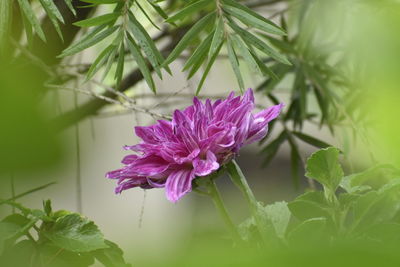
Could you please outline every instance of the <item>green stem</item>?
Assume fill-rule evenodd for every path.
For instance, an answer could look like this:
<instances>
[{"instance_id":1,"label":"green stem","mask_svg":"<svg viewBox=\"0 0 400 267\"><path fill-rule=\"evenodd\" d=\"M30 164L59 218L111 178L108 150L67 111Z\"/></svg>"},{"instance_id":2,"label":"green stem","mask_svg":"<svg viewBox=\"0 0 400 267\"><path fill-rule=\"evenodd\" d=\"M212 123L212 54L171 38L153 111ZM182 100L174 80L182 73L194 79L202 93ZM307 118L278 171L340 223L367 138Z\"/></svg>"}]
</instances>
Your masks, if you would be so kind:
<instances>
[{"instance_id":1,"label":"green stem","mask_svg":"<svg viewBox=\"0 0 400 267\"><path fill-rule=\"evenodd\" d=\"M251 189L248 184L246 179L238 164L233 160L227 164L227 169L230 177L233 182L242 192L244 196L247 201L252 215L255 221L258 230L264 242L267 243L268 241L267 233L266 233L264 225L265 224L260 212L259 211L259 205Z\"/></svg>"},{"instance_id":2,"label":"green stem","mask_svg":"<svg viewBox=\"0 0 400 267\"><path fill-rule=\"evenodd\" d=\"M209 194L211 197L214 203L229 231L230 231L233 238L237 243L239 243L241 239L235 225L234 224L231 219L223 202L221 196L215 183L214 180L210 179L210 181L208 184Z\"/></svg>"}]
</instances>

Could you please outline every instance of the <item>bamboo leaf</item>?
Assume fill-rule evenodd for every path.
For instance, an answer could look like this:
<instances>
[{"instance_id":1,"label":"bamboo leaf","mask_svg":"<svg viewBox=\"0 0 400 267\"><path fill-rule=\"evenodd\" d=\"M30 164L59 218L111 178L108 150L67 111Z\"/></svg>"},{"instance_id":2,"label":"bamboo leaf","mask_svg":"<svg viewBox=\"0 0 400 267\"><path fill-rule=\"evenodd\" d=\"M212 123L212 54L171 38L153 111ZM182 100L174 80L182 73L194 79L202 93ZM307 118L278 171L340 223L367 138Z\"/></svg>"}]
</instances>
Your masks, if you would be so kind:
<instances>
[{"instance_id":1,"label":"bamboo leaf","mask_svg":"<svg viewBox=\"0 0 400 267\"><path fill-rule=\"evenodd\" d=\"M17 0L22 11L25 15L27 19L32 26L35 30L39 37L45 42L46 40L45 35L40 25L40 23L31 7L29 2L27 1L29 0Z\"/></svg>"},{"instance_id":2,"label":"bamboo leaf","mask_svg":"<svg viewBox=\"0 0 400 267\"><path fill-rule=\"evenodd\" d=\"M106 14L99 16L83 20L73 23L75 26L84 27L89 27L103 25L116 20L120 15L119 13L108 13L110 14Z\"/></svg>"},{"instance_id":3,"label":"bamboo leaf","mask_svg":"<svg viewBox=\"0 0 400 267\"><path fill-rule=\"evenodd\" d=\"M212 41L208 56L210 57L213 55L220 45L224 38L224 23L221 17L219 17L217 23L216 27Z\"/></svg>"},{"instance_id":4,"label":"bamboo leaf","mask_svg":"<svg viewBox=\"0 0 400 267\"><path fill-rule=\"evenodd\" d=\"M143 56L141 53L139 48L132 37L128 34L127 33L128 41L128 46L130 50L132 55L136 62L144 78L151 89L156 94L156 90L154 82L150 72Z\"/></svg>"},{"instance_id":5,"label":"bamboo leaf","mask_svg":"<svg viewBox=\"0 0 400 267\"><path fill-rule=\"evenodd\" d=\"M208 62L205 70L204 71L203 75L200 81L196 91L196 95L198 95L207 76L221 48L223 43L223 40L221 40L221 42L219 46L215 52L211 57Z\"/></svg>"},{"instance_id":6,"label":"bamboo leaf","mask_svg":"<svg viewBox=\"0 0 400 267\"><path fill-rule=\"evenodd\" d=\"M207 0L203 0L201 1L196 1L184 8L180 11L174 15L168 18L168 19L165 21L170 23L175 21L180 20L195 12L197 12L201 10L212 2L213 1Z\"/></svg>"},{"instance_id":7,"label":"bamboo leaf","mask_svg":"<svg viewBox=\"0 0 400 267\"><path fill-rule=\"evenodd\" d=\"M117 30L118 26L111 27L101 32L101 30L105 28L106 26L107 25L102 25L97 28L93 31L80 40L79 42L63 51L61 55L59 56L62 57L69 56L77 53L98 43L113 33Z\"/></svg>"},{"instance_id":8,"label":"bamboo leaf","mask_svg":"<svg viewBox=\"0 0 400 267\"><path fill-rule=\"evenodd\" d=\"M223 9L233 16L241 21L245 24L269 33L280 35L286 35L285 31L279 27L271 23L267 23L266 21L258 18L249 13L242 9L238 9L238 8L227 5L223 7Z\"/></svg>"},{"instance_id":9,"label":"bamboo leaf","mask_svg":"<svg viewBox=\"0 0 400 267\"><path fill-rule=\"evenodd\" d=\"M233 46L230 39L228 37L227 43L228 53L228 57L230 61L231 65L237 79L241 92L245 91L244 90L244 84L243 80L239 67L239 62Z\"/></svg>"},{"instance_id":10,"label":"bamboo leaf","mask_svg":"<svg viewBox=\"0 0 400 267\"><path fill-rule=\"evenodd\" d=\"M166 65L170 63L177 58L194 39L194 38L198 36L199 32L201 32L210 22L214 20L215 14L215 12L212 12L201 19L185 34L175 48L170 54L163 64L164 65Z\"/></svg>"}]
</instances>

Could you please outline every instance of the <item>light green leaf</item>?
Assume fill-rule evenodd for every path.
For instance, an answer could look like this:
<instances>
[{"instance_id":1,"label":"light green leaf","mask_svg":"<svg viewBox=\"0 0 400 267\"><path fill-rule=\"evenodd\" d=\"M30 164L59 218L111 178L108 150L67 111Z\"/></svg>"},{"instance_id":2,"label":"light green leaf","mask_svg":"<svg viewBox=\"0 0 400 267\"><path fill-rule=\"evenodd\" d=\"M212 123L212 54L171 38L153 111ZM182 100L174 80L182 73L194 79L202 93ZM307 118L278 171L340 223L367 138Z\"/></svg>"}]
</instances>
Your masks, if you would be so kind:
<instances>
[{"instance_id":1,"label":"light green leaf","mask_svg":"<svg viewBox=\"0 0 400 267\"><path fill-rule=\"evenodd\" d=\"M105 30L101 32L99 32L107 26L103 25L95 29L95 30L88 34L77 43L64 50L60 56L61 57L69 56L77 53L98 43L115 32L118 28L118 26L114 26Z\"/></svg>"},{"instance_id":2,"label":"light green leaf","mask_svg":"<svg viewBox=\"0 0 400 267\"><path fill-rule=\"evenodd\" d=\"M170 63L175 60L198 35L202 30L214 20L215 16L215 12L212 12L201 19L185 34L175 48L170 54L163 64L164 65L166 65Z\"/></svg>"},{"instance_id":3,"label":"light green leaf","mask_svg":"<svg viewBox=\"0 0 400 267\"><path fill-rule=\"evenodd\" d=\"M231 65L237 79L241 92L245 91L244 90L244 84L243 80L239 67L239 62L235 51L230 39L228 37L227 43L228 53L228 57L230 61Z\"/></svg>"},{"instance_id":4,"label":"light green leaf","mask_svg":"<svg viewBox=\"0 0 400 267\"><path fill-rule=\"evenodd\" d=\"M139 1L135 1L135 3L139 8L147 19L153 26L159 30L161 30L154 22L151 17L150 17L144 9L140 4Z\"/></svg>"},{"instance_id":5,"label":"light green leaf","mask_svg":"<svg viewBox=\"0 0 400 267\"><path fill-rule=\"evenodd\" d=\"M335 192L342 179L344 175L343 171L339 162L339 149L332 147L328 147L330 148L323 149L313 153L307 161L306 168L307 171L306 176L312 179L316 180L329 189L333 192Z\"/></svg>"},{"instance_id":6,"label":"light green leaf","mask_svg":"<svg viewBox=\"0 0 400 267\"><path fill-rule=\"evenodd\" d=\"M10 29L12 18L12 0L1 0L0 3L0 53L4 52L2 50L5 43L6 38L8 38L8 34Z\"/></svg>"},{"instance_id":7,"label":"light green leaf","mask_svg":"<svg viewBox=\"0 0 400 267\"><path fill-rule=\"evenodd\" d=\"M183 71L187 70L190 66L194 65L195 71L192 73L194 74L207 57L207 51L209 51L214 33L214 31L212 31L206 38L205 40L200 43L200 44L189 58L185 64L183 68ZM188 78L192 77L190 76L190 74Z\"/></svg>"},{"instance_id":8,"label":"light green leaf","mask_svg":"<svg viewBox=\"0 0 400 267\"><path fill-rule=\"evenodd\" d=\"M209 0L202 0L200 1L195 1L191 4L184 8L180 11L174 15L170 17L165 21L168 22L174 22L178 20L180 20L186 17L195 12L199 12L200 11L205 7L211 3L213 2Z\"/></svg>"},{"instance_id":9,"label":"light green leaf","mask_svg":"<svg viewBox=\"0 0 400 267\"><path fill-rule=\"evenodd\" d=\"M105 81L104 80L109 72L112 66L115 61L118 50L119 50L117 46L115 45L114 45L109 57L108 58L107 63L102 76L101 81Z\"/></svg>"},{"instance_id":10,"label":"light green leaf","mask_svg":"<svg viewBox=\"0 0 400 267\"><path fill-rule=\"evenodd\" d=\"M22 11L25 15L27 19L35 30L39 37L45 42L46 40L45 35L40 25L40 23L31 7L31 6L28 0L17 0Z\"/></svg>"},{"instance_id":11,"label":"light green leaf","mask_svg":"<svg viewBox=\"0 0 400 267\"><path fill-rule=\"evenodd\" d=\"M291 212L294 216L300 220L305 220L320 217L324 217L328 218L330 215L328 209L328 204L326 200L323 192L319 191L311 191L313 192L308 192L298 197L292 202L288 203L288 207Z\"/></svg>"},{"instance_id":12,"label":"light green leaf","mask_svg":"<svg viewBox=\"0 0 400 267\"><path fill-rule=\"evenodd\" d=\"M41 233L56 245L64 249L75 252L87 252L99 249L106 248L107 246L104 241L103 235L94 223L78 214L72 213L59 218Z\"/></svg>"},{"instance_id":13,"label":"light green leaf","mask_svg":"<svg viewBox=\"0 0 400 267\"><path fill-rule=\"evenodd\" d=\"M252 51L250 51L250 53L254 59L254 60L258 66L258 67L262 74L263 74L270 77L274 80L278 80L279 79L276 74L275 74L271 68L261 61L257 55Z\"/></svg>"},{"instance_id":14,"label":"light green leaf","mask_svg":"<svg viewBox=\"0 0 400 267\"><path fill-rule=\"evenodd\" d=\"M209 60L202 76L199 83L195 94L198 95L209 72L211 68L215 61L216 57L217 57L219 52L221 48L223 43L221 42L219 46L215 51L215 52L211 57Z\"/></svg>"},{"instance_id":15,"label":"light green leaf","mask_svg":"<svg viewBox=\"0 0 400 267\"><path fill-rule=\"evenodd\" d=\"M217 21L217 23L212 41L208 56L211 57L215 52L223 41L224 39L224 23L221 17L219 17Z\"/></svg>"},{"instance_id":16,"label":"light green leaf","mask_svg":"<svg viewBox=\"0 0 400 267\"><path fill-rule=\"evenodd\" d=\"M126 263L123 257L123 252L118 246L118 245L108 240L105 240L105 242L108 247L108 248L97 250L92 253L95 258L106 267L130 267L131 265Z\"/></svg>"},{"instance_id":17,"label":"light green leaf","mask_svg":"<svg viewBox=\"0 0 400 267\"><path fill-rule=\"evenodd\" d=\"M285 235L287 227L288 226L291 214L289 208L288 210L287 202L283 201L281 202L276 202L273 204L268 205L264 207L264 211L269 221L270 220L271 221L277 235L279 237L283 239Z\"/></svg>"},{"instance_id":18,"label":"light green leaf","mask_svg":"<svg viewBox=\"0 0 400 267\"><path fill-rule=\"evenodd\" d=\"M254 59L248 48L246 46L241 39L234 35L232 35L231 38L233 41L233 43L236 47L251 71L257 73L262 74L262 72L259 67L259 66L255 60Z\"/></svg>"},{"instance_id":19,"label":"light green leaf","mask_svg":"<svg viewBox=\"0 0 400 267\"><path fill-rule=\"evenodd\" d=\"M140 51L139 47L138 46L130 35L128 33L128 46L134 59L136 62L144 78L151 89L156 94L156 90L154 82L150 72L143 56Z\"/></svg>"},{"instance_id":20,"label":"light green leaf","mask_svg":"<svg viewBox=\"0 0 400 267\"><path fill-rule=\"evenodd\" d=\"M268 23L264 20L262 20L250 14L242 9L238 9L238 8L227 5L222 8L225 10L230 14L232 15L241 21L245 24L256 28L266 32L269 33L280 35L286 35L285 31L279 27L271 23Z\"/></svg>"},{"instance_id":21,"label":"light green leaf","mask_svg":"<svg viewBox=\"0 0 400 267\"><path fill-rule=\"evenodd\" d=\"M248 31L244 30L241 28L235 23L231 21L232 22L229 22L230 27L237 33L238 33L249 47L252 46L256 47L258 49L267 55L280 62L288 65L292 65L291 64L285 56L281 54L254 35Z\"/></svg>"},{"instance_id":22,"label":"light green leaf","mask_svg":"<svg viewBox=\"0 0 400 267\"><path fill-rule=\"evenodd\" d=\"M291 231L288 236L288 241L293 245L299 244L302 245L309 243L313 243L317 244L321 242L323 239L327 221L326 218L313 218L303 222Z\"/></svg>"},{"instance_id":23,"label":"light green leaf","mask_svg":"<svg viewBox=\"0 0 400 267\"><path fill-rule=\"evenodd\" d=\"M72 0L64 0L68 8L72 13L72 14L76 16L76 11L73 6L72 4Z\"/></svg>"},{"instance_id":24,"label":"light green leaf","mask_svg":"<svg viewBox=\"0 0 400 267\"><path fill-rule=\"evenodd\" d=\"M110 14L106 14L99 16L95 17L79 21L74 23L75 26L84 27L89 27L103 25L116 20L120 15L119 13L108 13Z\"/></svg>"},{"instance_id":25,"label":"light green leaf","mask_svg":"<svg viewBox=\"0 0 400 267\"><path fill-rule=\"evenodd\" d=\"M129 26L134 37L135 37L146 56L149 61L160 78L162 79L162 75L160 69L160 64L164 63L164 58L155 45L153 41L147 32L140 23L139 23L131 12L129 12L129 17L130 21Z\"/></svg>"}]
</instances>

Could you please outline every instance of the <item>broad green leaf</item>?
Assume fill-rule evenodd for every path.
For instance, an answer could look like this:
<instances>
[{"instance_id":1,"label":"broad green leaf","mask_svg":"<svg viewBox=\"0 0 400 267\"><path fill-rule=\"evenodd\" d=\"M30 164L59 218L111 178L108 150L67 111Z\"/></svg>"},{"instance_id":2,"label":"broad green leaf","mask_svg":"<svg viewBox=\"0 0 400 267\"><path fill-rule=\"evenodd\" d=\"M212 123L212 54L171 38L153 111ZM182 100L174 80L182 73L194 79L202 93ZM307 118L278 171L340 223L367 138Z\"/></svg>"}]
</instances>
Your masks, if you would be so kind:
<instances>
[{"instance_id":1,"label":"broad green leaf","mask_svg":"<svg viewBox=\"0 0 400 267\"><path fill-rule=\"evenodd\" d=\"M124 68L125 49L124 43L125 42L121 42L121 44L119 50L117 66L115 74L115 76L117 87L119 86L122 79Z\"/></svg>"},{"instance_id":2,"label":"broad green leaf","mask_svg":"<svg viewBox=\"0 0 400 267\"><path fill-rule=\"evenodd\" d=\"M50 242L45 243L41 244L35 246L37 252L36 257L40 258L40 261L46 263L51 263L49 264L37 265L40 266L69 267L86 267L91 266L95 263L94 258L90 253L79 253L66 250L55 245ZM30 264L25 266L31 266L31 261Z\"/></svg>"},{"instance_id":3,"label":"broad green leaf","mask_svg":"<svg viewBox=\"0 0 400 267\"><path fill-rule=\"evenodd\" d=\"M46 40L45 35L40 25L40 23L31 7L31 6L28 0L17 0L22 11L25 15L27 19L32 26L35 30L39 37L45 42Z\"/></svg>"},{"instance_id":4,"label":"broad green leaf","mask_svg":"<svg viewBox=\"0 0 400 267\"><path fill-rule=\"evenodd\" d=\"M344 175L343 171L339 162L339 149L332 147L328 147L330 148L322 149L312 154L307 161L306 168L307 171L306 176L319 182L323 185L328 188L333 192L335 192L342 179Z\"/></svg>"},{"instance_id":5,"label":"broad green leaf","mask_svg":"<svg viewBox=\"0 0 400 267\"><path fill-rule=\"evenodd\" d=\"M207 52L209 51L214 33L214 31L207 36L205 40L200 43L200 44L186 62L183 68L183 71L187 70L192 65L200 67L201 64L203 63L207 56ZM193 74L197 71L198 68L196 68ZM189 74L189 78L191 77Z\"/></svg>"},{"instance_id":6,"label":"broad green leaf","mask_svg":"<svg viewBox=\"0 0 400 267\"><path fill-rule=\"evenodd\" d=\"M262 165L265 166L269 164L269 163L274 157L278 151L283 142L286 141L288 136L286 131L285 130L281 132L281 133L276 139L271 142L264 148L262 150L260 153L264 158Z\"/></svg>"},{"instance_id":7,"label":"broad green leaf","mask_svg":"<svg viewBox=\"0 0 400 267\"><path fill-rule=\"evenodd\" d=\"M118 26L114 26L103 31L100 30L104 29L105 25L103 25L98 28L97 28L93 31L84 37L77 43L64 50L60 56L60 57L64 57L72 55L77 53L98 43L109 36L113 33L118 29Z\"/></svg>"},{"instance_id":8,"label":"broad green leaf","mask_svg":"<svg viewBox=\"0 0 400 267\"><path fill-rule=\"evenodd\" d=\"M134 59L136 62L143 76L150 88L156 94L156 90L154 82L148 67L143 56L140 51L140 50L138 46L130 35L128 33L128 46Z\"/></svg>"},{"instance_id":9,"label":"broad green leaf","mask_svg":"<svg viewBox=\"0 0 400 267\"><path fill-rule=\"evenodd\" d=\"M254 35L248 31L244 30L241 28L235 23L231 21L232 22L229 22L230 27L237 33L239 34L248 46L253 46L255 47L267 55L280 62L284 64L291 65L290 61L283 55L281 54Z\"/></svg>"},{"instance_id":10,"label":"broad green leaf","mask_svg":"<svg viewBox=\"0 0 400 267\"><path fill-rule=\"evenodd\" d=\"M288 203L288 207L291 212L294 216L300 220L305 220L320 217L324 217L328 218L330 216L328 208L329 208L323 192L319 191L311 191L313 192L308 192L298 197L293 201Z\"/></svg>"},{"instance_id":11,"label":"broad green leaf","mask_svg":"<svg viewBox=\"0 0 400 267\"><path fill-rule=\"evenodd\" d=\"M131 265L126 263L123 257L123 252L118 246L118 245L108 240L105 240L105 242L108 247L109 248L100 249L93 252L92 253L93 256L106 267L130 267Z\"/></svg>"},{"instance_id":12,"label":"broad green leaf","mask_svg":"<svg viewBox=\"0 0 400 267\"><path fill-rule=\"evenodd\" d=\"M99 69L104 66L113 50L115 49L115 45L111 44L103 50L92 64L88 71L86 75L86 80L87 80L91 79L96 72L98 72Z\"/></svg>"},{"instance_id":13,"label":"broad green leaf","mask_svg":"<svg viewBox=\"0 0 400 267\"><path fill-rule=\"evenodd\" d=\"M246 6L243 5L234 0L223 0L224 6L225 8L227 5L241 10L247 13L251 16L257 19L262 21L266 24L270 24L274 29L279 29L279 32L281 32L285 33L285 31L271 21L265 18L259 14L255 12L251 9Z\"/></svg>"},{"instance_id":14,"label":"broad green leaf","mask_svg":"<svg viewBox=\"0 0 400 267\"><path fill-rule=\"evenodd\" d=\"M185 34L175 48L170 54L163 64L164 66L170 63L175 60L198 35L202 30L214 20L215 16L215 12L212 12L201 19Z\"/></svg>"},{"instance_id":15,"label":"broad green leaf","mask_svg":"<svg viewBox=\"0 0 400 267\"><path fill-rule=\"evenodd\" d=\"M241 39L234 35L231 36L233 42L238 49L238 50L248 66L252 71L257 73L262 74L262 72L259 67L253 56L245 45Z\"/></svg>"},{"instance_id":16,"label":"broad green leaf","mask_svg":"<svg viewBox=\"0 0 400 267\"><path fill-rule=\"evenodd\" d=\"M281 202L276 202L273 204L268 205L264 207L264 211L266 215L268 220L270 220L273 226L278 237L284 239L287 227L288 226L291 214L289 208L288 210L287 202L283 201Z\"/></svg>"},{"instance_id":17,"label":"broad green leaf","mask_svg":"<svg viewBox=\"0 0 400 267\"><path fill-rule=\"evenodd\" d=\"M303 222L291 231L288 235L288 240L291 245L302 245L310 243L313 244L317 244L324 241L323 240L327 222L326 218L313 218Z\"/></svg>"},{"instance_id":18,"label":"broad green leaf","mask_svg":"<svg viewBox=\"0 0 400 267\"><path fill-rule=\"evenodd\" d=\"M98 249L107 248L102 234L96 225L92 222L78 214L74 213L63 216L57 219L54 224L50 225L41 233L59 247L74 252L89 252Z\"/></svg>"},{"instance_id":19,"label":"broad green leaf","mask_svg":"<svg viewBox=\"0 0 400 267\"><path fill-rule=\"evenodd\" d=\"M0 223L0 256L3 252L3 250L6 246L10 245L23 235L35 224L37 220L29 220L24 216L17 214L13 214L3 219Z\"/></svg>"},{"instance_id":20,"label":"broad green leaf","mask_svg":"<svg viewBox=\"0 0 400 267\"><path fill-rule=\"evenodd\" d=\"M280 35L286 35L285 31L275 25L274 24L265 22L265 20L262 20L250 14L242 9L238 9L238 8L227 5L222 8L225 10L230 14L241 21L245 24L249 26L251 26L266 32L269 33Z\"/></svg>"},{"instance_id":21,"label":"broad green leaf","mask_svg":"<svg viewBox=\"0 0 400 267\"><path fill-rule=\"evenodd\" d=\"M160 65L164 62L164 58L155 45L153 41L147 32L140 23L139 23L131 12L129 12L129 17L130 21L129 26L134 37L135 37L146 56L149 61L160 78L162 79L162 75L160 69Z\"/></svg>"},{"instance_id":22,"label":"broad green leaf","mask_svg":"<svg viewBox=\"0 0 400 267\"><path fill-rule=\"evenodd\" d=\"M40 1L48 16L55 28L62 41L63 39L63 37L58 21L60 21L64 24L64 20L57 7L54 3L53 0L40 0Z\"/></svg>"},{"instance_id":23,"label":"broad green leaf","mask_svg":"<svg viewBox=\"0 0 400 267\"><path fill-rule=\"evenodd\" d=\"M110 14L106 14L99 16L95 17L79 21L74 23L75 26L84 27L89 27L102 25L107 24L111 22L116 20L120 15L119 13L108 13Z\"/></svg>"},{"instance_id":24,"label":"broad green leaf","mask_svg":"<svg viewBox=\"0 0 400 267\"><path fill-rule=\"evenodd\" d=\"M3 254L3 251L7 245L7 241L10 239L12 239L15 235L21 228L22 227L18 225L13 223L5 222L1 221L3 222L0 222L0 255Z\"/></svg>"},{"instance_id":25,"label":"broad green leaf","mask_svg":"<svg viewBox=\"0 0 400 267\"><path fill-rule=\"evenodd\" d=\"M214 53L210 58L208 62L205 70L204 71L203 75L200 80L195 94L198 95L207 76L211 68L215 61L216 57L217 57L220 50L223 44L223 40L221 40L221 43L220 43L218 48L216 49Z\"/></svg>"},{"instance_id":26,"label":"broad green leaf","mask_svg":"<svg viewBox=\"0 0 400 267\"><path fill-rule=\"evenodd\" d=\"M320 148L324 148L331 147L331 145L323 141L316 138L300 132L295 131L291 132L298 138L303 141L313 146Z\"/></svg>"},{"instance_id":27,"label":"broad green leaf","mask_svg":"<svg viewBox=\"0 0 400 267\"><path fill-rule=\"evenodd\" d=\"M239 67L239 61L237 57L236 53L230 39L228 38L227 42L228 56L229 60L238 82L241 92L244 92L244 84L243 80Z\"/></svg>"},{"instance_id":28,"label":"broad green leaf","mask_svg":"<svg viewBox=\"0 0 400 267\"><path fill-rule=\"evenodd\" d=\"M215 54L215 52L219 47L224 40L224 33L225 35L224 28L225 27L224 24L222 17L218 18L214 34L209 52L208 56L210 57Z\"/></svg>"},{"instance_id":29,"label":"broad green leaf","mask_svg":"<svg viewBox=\"0 0 400 267\"><path fill-rule=\"evenodd\" d=\"M205 7L211 3L213 2L209 0L202 0L200 1L195 1L191 4L184 8L174 15L170 17L165 21L168 22L174 22L182 19L189 16L191 14L195 12L199 12Z\"/></svg>"},{"instance_id":30,"label":"broad green leaf","mask_svg":"<svg viewBox=\"0 0 400 267\"><path fill-rule=\"evenodd\" d=\"M12 18L12 0L1 0L0 3L0 52L1 54L7 37L8 39L8 34L10 29Z\"/></svg>"}]
</instances>

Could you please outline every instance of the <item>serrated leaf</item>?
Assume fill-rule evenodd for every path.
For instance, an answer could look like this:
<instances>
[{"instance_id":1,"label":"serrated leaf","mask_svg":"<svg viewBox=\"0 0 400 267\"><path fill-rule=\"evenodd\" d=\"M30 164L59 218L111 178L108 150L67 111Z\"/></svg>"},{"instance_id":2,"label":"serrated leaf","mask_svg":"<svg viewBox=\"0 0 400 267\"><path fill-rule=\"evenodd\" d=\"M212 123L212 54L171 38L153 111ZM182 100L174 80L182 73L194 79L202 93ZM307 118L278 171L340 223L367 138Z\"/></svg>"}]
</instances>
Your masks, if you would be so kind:
<instances>
[{"instance_id":1,"label":"serrated leaf","mask_svg":"<svg viewBox=\"0 0 400 267\"><path fill-rule=\"evenodd\" d=\"M75 252L89 252L98 249L107 248L102 234L96 225L91 221L86 218L82 217L78 214L72 213L59 218L51 225L49 227L42 231L42 234L60 248Z\"/></svg>"},{"instance_id":2,"label":"serrated leaf","mask_svg":"<svg viewBox=\"0 0 400 267\"><path fill-rule=\"evenodd\" d=\"M108 13L110 14L106 14L91 18L83 20L73 23L75 26L84 27L89 27L102 25L107 24L111 22L116 20L120 15L119 13Z\"/></svg>"},{"instance_id":3,"label":"serrated leaf","mask_svg":"<svg viewBox=\"0 0 400 267\"><path fill-rule=\"evenodd\" d=\"M241 92L244 92L244 84L243 80L239 67L239 61L237 57L236 53L232 44L229 38L228 38L227 42L228 56L231 65L234 72L240 88Z\"/></svg>"},{"instance_id":4,"label":"serrated leaf","mask_svg":"<svg viewBox=\"0 0 400 267\"><path fill-rule=\"evenodd\" d=\"M110 45L103 50L92 64L88 71L86 75L86 80L87 80L91 79L100 68L103 67L103 66L108 59L110 55L115 47L115 45L111 44L113 45Z\"/></svg>"},{"instance_id":5,"label":"serrated leaf","mask_svg":"<svg viewBox=\"0 0 400 267\"><path fill-rule=\"evenodd\" d=\"M195 1L191 4L184 8L174 15L170 17L165 21L168 22L174 22L178 20L180 20L195 12L199 12L200 11L209 4L213 2L209 0L202 0L200 1Z\"/></svg>"},{"instance_id":6,"label":"serrated leaf","mask_svg":"<svg viewBox=\"0 0 400 267\"><path fill-rule=\"evenodd\" d=\"M286 35L285 31L279 27L271 23L268 23L250 14L242 9L238 9L238 8L227 5L223 7L223 9L233 16L241 21L245 24L269 33L280 35Z\"/></svg>"},{"instance_id":7,"label":"serrated leaf","mask_svg":"<svg viewBox=\"0 0 400 267\"><path fill-rule=\"evenodd\" d=\"M211 56L209 60L202 76L200 80L197 88L196 91L195 95L197 96L199 93L208 74L211 68L215 61L216 57L217 57L220 50L222 46L223 42L221 42L219 46L215 51L215 53Z\"/></svg>"},{"instance_id":8,"label":"serrated leaf","mask_svg":"<svg viewBox=\"0 0 400 267\"><path fill-rule=\"evenodd\" d=\"M212 41L209 52L208 56L210 57L215 54L215 52L219 47L222 42L223 42L224 38L224 23L221 17L219 17L217 21L217 23Z\"/></svg>"},{"instance_id":9,"label":"serrated leaf","mask_svg":"<svg viewBox=\"0 0 400 267\"><path fill-rule=\"evenodd\" d=\"M197 65L199 68L202 63L203 63L207 56L207 52L209 51L214 33L214 31L212 31L206 38L196 49L186 62L183 68L183 71L187 70L192 64L195 68L195 72L194 70L193 74L198 70ZM189 74L189 78L191 77Z\"/></svg>"},{"instance_id":10,"label":"serrated leaf","mask_svg":"<svg viewBox=\"0 0 400 267\"><path fill-rule=\"evenodd\" d=\"M331 147L331 145L323 141L316 138L300 132L294 131L292 133L301 140L309 144L318 148L324 148Z\"/></svg>"},{"instance_id":11,"label":"serrated leaf","mask_svg":"<svg viewBox=\"0 0 400 267\"><path fill-rule=\"evenodd\" d=\"M118 245L108 240L105 240L105 242L108 247L109 248L100 249L93 252L92 253L95 258L106 267L130 267L131 265L126 263L123 257L123 252L118 246Z\"/></svg>"},{"instance_id":12,"label":"serrated leaf","mask_svg":"<svg viewBox=\"0 0 400 267\"><path fill-rule=\"evenodd\" d=\"M35 30L35 31L41 39L45 42L46 40L45 35L40 25L40 23L31 7L31 6L28 0L17 0L22 11L25 15L27 19L32 26Z\"/></svg>"},{"instance_id":13,"label":"serrated leaf","mask_svg":"<svg viewBox=\"0 0 400 267\"><path fill-rule=\"evenodd\" d=\"M264 161L263 159L262 165L265 166L269 164L269 163L274 157L278 151L283 142L286 141L288 136L286 131L285 130L281 132L281 133L276 139L271 142L264 148L262 150L260 153L264 156Z\"/></svg>"},{"instance_id":14,"label":"serrated leaf","mask_svg":"<svg viewBox=\"0 0 400 267\"><path fill-rule=\"evenodd\" d=\"M64 57L72 55L77 53L94 45L99 43L101 41L109 36L113 33L118 29L118 26L113 26L103 31L102 30L107 26L103 25L95 29L95 30L88 34L77 43L64 50L60 56L60 57Z\"/></svg>"},{"instance_id":15,"label":"serrated leaf","mask_svg":"<svg viewBox=\"0 0 400 267\"><path fill-rule=\"evenodd\" d=\"M314 179L323 185L328 188L333 192L335 192L343 177L344 173L341 166L339 162L339 149L332 147L327 148L319 150L311 155L307 161L306 166L306 176L309 178Z\"/></svg>"},{"instance_id":16,"label":"serrated leaf","mask_svg":"<svg viewBox=\"0 0 400 267\"><path fill-rule=\"evenodd\" d=\"M156 90L154 82L150 72L143 56L141 53L139 48L131 36L128 33L128 46L134 59L136 62L143 76L150 88L156 94Z\"/></svg>"},{"instance_id":17,"label":"serrated leaf","mask_svg":"<svg viewBox=\"0 0 400 267\"><path fill-rule=\"evenodd\" d=\"M178 57L194 39L205 27L213 21L215 16L215 12L212 12L201 19L184 35L180 41L173 50L163 64L164 66L170 63Z\"/></svg>"},{"instance_id":18,"label":"serrated leaf","mask_svg":"<svg viewBox=\"0 0 400 267\"><path fill-rule=\"evenodd\" d=\"M164 62L164 58L155 45L154 42L140 23L139 23L131 12L129 12L129 19L130 21L129 26L134 37L135 37L146 56L149 61L160 78L162 79L162 75L160 69L160 65ZM171 71L166 67L169 72Z\"/></svg>"},{"instance_id":19,"label":"serrated leaf","mask_svg":"<svg viewBox=\"0 0 400 267\"><path fill-rule=\"evenodd\" d=\"M253 46L255 47L267 55L280 62L284 64L291 65L290 61L283 55L281 54L254 35L248 31L244 30L241 28L235 23L231 21L232 22L229 22L230 27L237 33L239 34L248 46Z\"/></svg>"}]
</instances>

